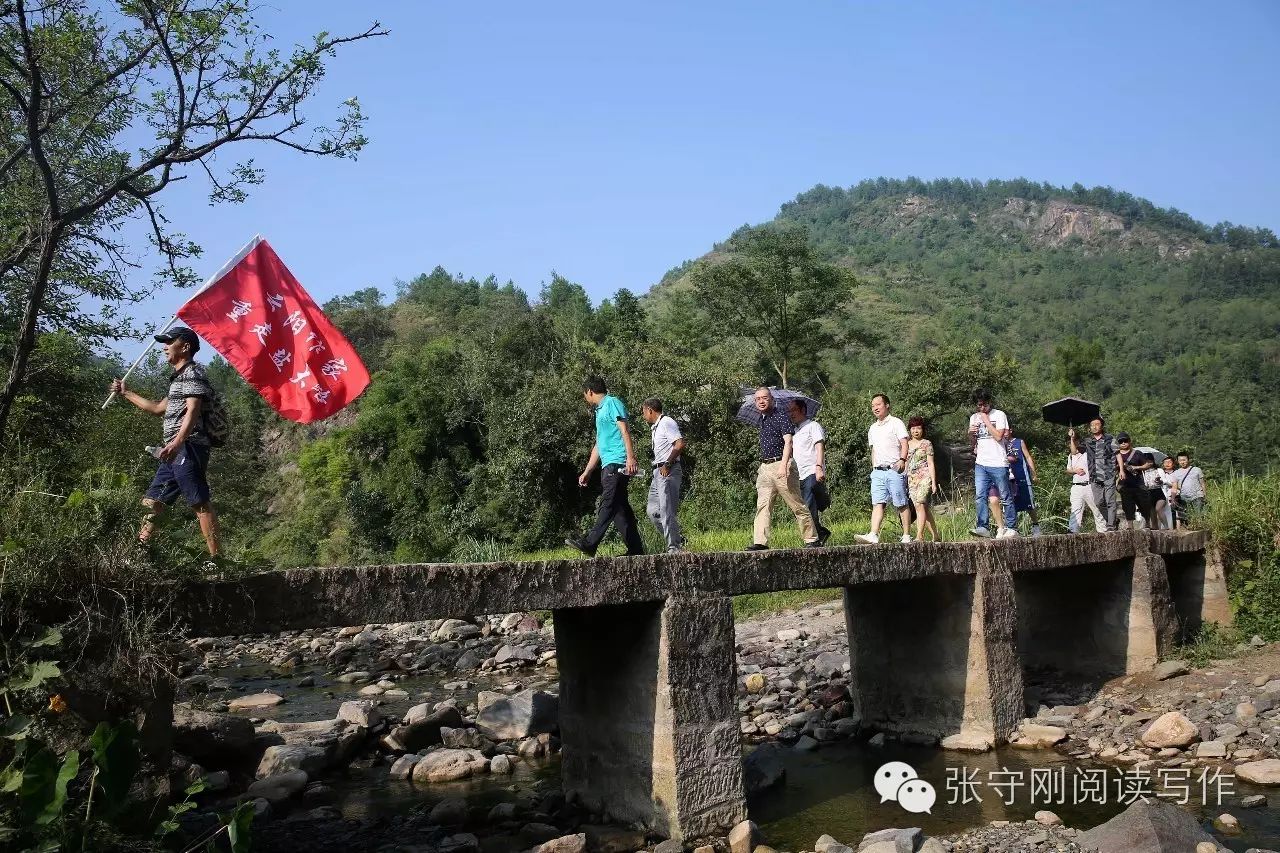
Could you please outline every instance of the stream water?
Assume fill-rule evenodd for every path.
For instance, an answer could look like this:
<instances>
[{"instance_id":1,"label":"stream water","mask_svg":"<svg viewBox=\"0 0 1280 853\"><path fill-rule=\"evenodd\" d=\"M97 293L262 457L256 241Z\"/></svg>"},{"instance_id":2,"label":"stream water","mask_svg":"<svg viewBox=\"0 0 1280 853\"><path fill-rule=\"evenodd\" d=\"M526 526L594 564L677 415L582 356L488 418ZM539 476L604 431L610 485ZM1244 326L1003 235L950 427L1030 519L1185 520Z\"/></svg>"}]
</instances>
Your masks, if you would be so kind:
<instances>
[{"instance_id":1,"label":"stream water","mask_svg":"<svg viewBox=\"0 0 1280 853\"><path fill-rule=\"evenodd\" d=\"M863 743L841 742L810 753L785 748L786 782L751 798L748 809L772 846L780 850L812 849L817 837L825 832L845 843L856 842L864 833L888 827L920 826L928 835L952 834L996 820L1027 820L1042 808L1056 812L1067 825L1083 829L1105 821L1127 806L1116 798L1122 787L1122 769L1104 765L1084 765L1049 750L1026 751L1007 748L980 756L895 744L876 749ZM451 797L466 797L471 803L487 807L559 786L559 760L520 761L511 777L485 777L425 788L389 778L386 766L354 767L327 780L333 791L330 801L346 818L364 820L406 813ZM1233 851L1280 846L1280 795L1235 780L1232 788L1222 788L1221 805L1214 804L1215 785L1207 791L1209 802L1203 805L1199 768L1188 776L1190 806L1208 830L1214 817L1228 811L1238 819L1243 832L1234 836L1214 835ZM315 672L316 687L298 688L299 672L281 679L267 667L247 665L213 673L231 682L236 692L274 691L289 698L287 702L260 714L286 722L333 718L342 702L359 697L360 686L331 681ZM904 761L935 788L938 798L930 813L910 814L894 801L882 802L872 783L877 768L888 761ZM513 680L508 676L496 679L472 678L466 691L445 691L439 678L410 678L397 683L410 694L407 698L386 701L383 712L392 717L417 703L438 701L453 696L472 698L476 690L499 689ZM1087 768L1104 774L1106 796L1077 794L1074 778ZM975 780L980 801L958 802L958 778L962 773ZM554 669L518 679L522 687L555 687ZM1239 798L1254 793L1270 794L1268 807L1241 809ZM1054 776L1061 776L1062 791L1030 791L1033 774L1052 787ZM1024 784L1013 788L992 787L989 782L1019 780Z\"/></svg>"}]
</instances>

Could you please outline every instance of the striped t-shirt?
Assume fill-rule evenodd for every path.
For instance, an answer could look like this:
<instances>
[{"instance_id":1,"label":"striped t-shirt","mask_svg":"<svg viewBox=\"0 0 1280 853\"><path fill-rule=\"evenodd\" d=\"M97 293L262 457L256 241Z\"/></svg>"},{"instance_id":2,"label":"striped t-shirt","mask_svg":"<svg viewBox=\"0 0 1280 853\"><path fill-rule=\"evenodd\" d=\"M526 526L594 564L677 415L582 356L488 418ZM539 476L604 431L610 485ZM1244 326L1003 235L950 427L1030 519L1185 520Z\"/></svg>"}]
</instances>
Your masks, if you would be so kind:
<instances>
[{"instance_id":1,"label":"striped t-shirt","mask_svg":"<svg viewBox=\"0 0 1280 853\"><path fill-rule=\"evenodd\" d=\"M163 422L163 437L166 444L172 441L179 432L187 410L187 399L191 397L202 397L202 407L209 405L212 394L212 388L208 380L203 366L192 361L171 375ZM187 436L187 441L197 444L207 445L209 441L204 429L204 417L200 416Z\"/></svg>"}]
</instances>

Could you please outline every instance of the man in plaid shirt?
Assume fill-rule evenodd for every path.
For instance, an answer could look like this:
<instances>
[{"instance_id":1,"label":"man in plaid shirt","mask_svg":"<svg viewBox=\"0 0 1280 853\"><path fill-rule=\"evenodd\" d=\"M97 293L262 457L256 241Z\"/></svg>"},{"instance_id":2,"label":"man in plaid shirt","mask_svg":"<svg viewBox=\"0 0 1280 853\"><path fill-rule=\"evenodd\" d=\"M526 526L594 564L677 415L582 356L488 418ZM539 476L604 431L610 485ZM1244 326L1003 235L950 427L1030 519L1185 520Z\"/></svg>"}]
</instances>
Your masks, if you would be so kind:
<instances>
[{"instance_id":1,"label":"man in plaid shirt","mask_svg":"<svg viewBox=\"0 0 1280 853\"><path fill-rule=\"evenodd\" d=\"M210 555L217 556L219 549L217 516L212 504L207 478L210 444L205 428L203 414L213 401L213 390L202 367L192 359L199 348L199 338L190 328L178 327L154 337L164 345L164 356L173 369L166 400L153 401L128 389L120 378L112 381L111 389L140 409L163 417L163 445L158 452L159 468L142 502L149 510L139 533L139 541L146 543L154 531L153 520L181 496L195 512Z\"/></svg>"}]
</instances>

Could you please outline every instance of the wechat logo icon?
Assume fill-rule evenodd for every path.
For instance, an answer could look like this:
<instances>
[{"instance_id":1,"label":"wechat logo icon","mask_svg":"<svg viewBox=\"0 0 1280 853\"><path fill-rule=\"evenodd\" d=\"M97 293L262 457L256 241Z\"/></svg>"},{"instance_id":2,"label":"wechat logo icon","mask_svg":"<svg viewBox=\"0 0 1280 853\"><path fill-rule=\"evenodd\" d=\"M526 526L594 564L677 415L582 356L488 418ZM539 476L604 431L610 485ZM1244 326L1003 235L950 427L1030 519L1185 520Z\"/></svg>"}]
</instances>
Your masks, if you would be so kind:
<instances>
[{"instance_id":1,"label":"wechat logo icon","mask_svg":"<svg viewBox=\"0 0 1280 853\"><path fill-rule=\"evenodd\" d=\"M930 813L937 798L936 791L930 783L919 778L917 773L907 762L887 762L875 772L874 787L881 797L880 802L895 801L906 811L912 813Z\"/></svg>"}]
</instances>

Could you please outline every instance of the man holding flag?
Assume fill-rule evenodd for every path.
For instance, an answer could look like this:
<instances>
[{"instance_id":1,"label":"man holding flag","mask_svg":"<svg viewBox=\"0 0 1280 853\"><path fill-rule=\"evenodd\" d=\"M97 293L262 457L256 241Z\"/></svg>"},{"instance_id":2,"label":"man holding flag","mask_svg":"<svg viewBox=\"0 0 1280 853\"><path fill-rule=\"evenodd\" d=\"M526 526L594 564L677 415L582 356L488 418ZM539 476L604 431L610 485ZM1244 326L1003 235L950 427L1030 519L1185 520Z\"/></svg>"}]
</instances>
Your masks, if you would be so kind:
<instances>
[{"instance_id":1,"label":"man holding flag","mask_svg":"<svg viewBox=\"0 0 1280 853\"><path fill-rule=\"evenodd\" d=\"M174 368L167 401L154 402L125 389L124 378L112 382L112 395L121 394L142 410L165 416L165 445L159 452L161 467L144 501L154 515L183 495L196 511L211 555L218 554L217 523L210 501L206 475L209 447L225 441L225 419L208 420L216 398L201 367L191 360L203 337L282 417L304 424L330 417L356 399L370 383L370 376L352 345L328 319L264 239L256 236L178 310L173 320L154 338L165 345L165 357ZM151 534L151 515L139 536L144 542ZM221 433L210 442L209 425L219 426ZM170 327L180 317L190 328ZM144 352L129 371L141 362Z\"/></svg>"},{"instance_id":2,"label":"man holding flag","mask_svg":"<svg viewBox=\"0 0 1280 853\"><path fill-rule=\"evenodd\" d=\"M149 511L139 533L139 541L148 542L154 530L153 519L182 496L195 512L210 555L217 556L219 551L217 517L212 504L207 478L210 444L204 417L215 398L203 367L192 359L200 344L197 335L189 328L177 327L155 336L155 340L164 344L164 355L173 370L170 376L169 391L164 401L153 401L127 388L122 378L111 383L111 392L122 396L139 409L163 417L163 445L158 451L159 467L142 501Z\"/></svg>"}]
</instances>

